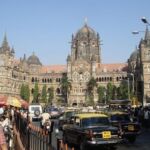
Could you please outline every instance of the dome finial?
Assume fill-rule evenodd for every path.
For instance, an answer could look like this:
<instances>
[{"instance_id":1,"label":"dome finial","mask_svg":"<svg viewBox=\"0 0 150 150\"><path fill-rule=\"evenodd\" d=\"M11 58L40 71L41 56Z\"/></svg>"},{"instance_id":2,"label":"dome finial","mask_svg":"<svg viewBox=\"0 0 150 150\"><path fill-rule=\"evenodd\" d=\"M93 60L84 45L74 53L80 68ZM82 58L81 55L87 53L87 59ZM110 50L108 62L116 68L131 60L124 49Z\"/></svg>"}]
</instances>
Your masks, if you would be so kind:
<instances>
[{"instance_id":1,"label":"dome finial","mask_svg":"<svg viewBox=\"0 0 150 150\"><path fill-rule=\"evenodd\" d=\"M88 18L86 17L85 16L84 21L85 26L87 26Z\"/></svg>"}]
</instances>

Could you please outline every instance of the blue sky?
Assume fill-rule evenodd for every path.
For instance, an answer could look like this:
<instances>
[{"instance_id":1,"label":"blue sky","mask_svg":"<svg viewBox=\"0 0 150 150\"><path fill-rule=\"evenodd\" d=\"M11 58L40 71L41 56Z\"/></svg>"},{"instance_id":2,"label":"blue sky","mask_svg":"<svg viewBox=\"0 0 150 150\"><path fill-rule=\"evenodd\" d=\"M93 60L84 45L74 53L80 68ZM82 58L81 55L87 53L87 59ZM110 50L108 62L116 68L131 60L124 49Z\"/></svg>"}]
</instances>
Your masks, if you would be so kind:
<instances>
[{"instance_id":1,"label":"blue sky","mask_svg":"<svg viewBox=\"0 0 150 150\"><path fill-rule=\"evenodd\" d=\"M16 56L18 58L23 57L24 53L29 57L34 52L39 57L41 61L44 65L53 64L66 64L66 60L67 56L71 51L70 46L71 37L72 33L76 33L84 24L84 18L87 17L88 19L88 25L98 32L102 41L101 50L102 48L102 63L122 63L126 62L130 55L138 44L140 40L144 35L142 32L138 35L133 35L130 33L134 30L145 31L145 25L141 22L140 18L144 16L150 21L150 0L0 0L0 43L2 43L5 32L7 33L7 37L10 45L14 47Z\"/></svg>"}]
</instances>

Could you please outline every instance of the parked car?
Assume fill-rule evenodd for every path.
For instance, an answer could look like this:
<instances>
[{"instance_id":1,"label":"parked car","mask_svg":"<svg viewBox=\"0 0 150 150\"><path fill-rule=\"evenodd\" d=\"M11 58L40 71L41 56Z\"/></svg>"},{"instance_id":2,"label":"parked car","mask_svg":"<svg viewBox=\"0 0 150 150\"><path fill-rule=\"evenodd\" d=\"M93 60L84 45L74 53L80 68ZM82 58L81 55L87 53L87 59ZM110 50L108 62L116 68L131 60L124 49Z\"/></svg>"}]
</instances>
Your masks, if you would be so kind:
<instances>
[{"instance_id":1,"label":"parked car","mask_svg":"<svg viewBox=\"0 0 150 150\"><path fill-rule=\"evenodd\" d=\"M58 122L58 126L59 130L63 130L63 126L66 124L70 123L71 120L73 116L76 116L74 115L78 112L75 110L66 110L63 114L63 115L59 117Z\"/></svg>"},{"instance_id":2,"label":"parked car","mask_svg":"<svg viewBox=\"0 0 150 150\"><path fill-rule=\"evenodd\" d=\"M128 141L132 143L135 142L137 135L139 135L141 129L141 125L136 121L135 122L134 118L131 118L130 114L126 112L120 111L111 111L113 112L109 112L110 120L111 120L111 124L114 126L119 127L122 133L122 137L123 139L127 139Z\"/></svg>"},{"instance_id":3,"label":"parked car","mask_svg":"<svg viewBox=\"0 0 150 150\"><path fill-rule=\"evenodd\" d=\"M44 110L49 113L52 119L54 119L59 117L61 113L57 107L48 107Z\"/></svg>"},{"instance_id":4,"label":"parked car","mask_svg":"<svg viewBox=\"0 0 150 150\"><path fill-rule=\"evenodd\" d=\"M66 143L70 143L79 146L80 150L87 150L88 148L91 149L91 147L96 146L106 146L112 148L116 148L117 143L121 142L122 139L121 138L118 127L114 127L110 125L109 119L108 116L100 113L81 113L75 115L70 124L66 124L64 127L63 134L63 142Z\"/></svg>"},{"instance_id":5,"label":"parked car","mask_svg":"<svg viewBox=\"0 0 150 150\"><path fill-rule=\"evenodd\" d=\"M28 110L28 114L31 122L34 121L41 121L42 118L41 115L43 113L42 106L39 104L31 104L30 106L29 104Z\"/></svg>"}]
</instances>

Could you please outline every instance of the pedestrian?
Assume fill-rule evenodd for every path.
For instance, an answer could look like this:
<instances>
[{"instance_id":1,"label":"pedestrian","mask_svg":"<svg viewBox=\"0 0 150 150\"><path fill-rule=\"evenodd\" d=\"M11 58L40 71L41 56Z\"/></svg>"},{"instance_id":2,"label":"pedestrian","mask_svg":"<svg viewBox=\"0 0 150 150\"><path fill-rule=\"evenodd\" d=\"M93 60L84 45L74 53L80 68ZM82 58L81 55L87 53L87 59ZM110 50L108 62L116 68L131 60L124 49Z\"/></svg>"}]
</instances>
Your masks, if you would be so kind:
<instances>
[{"instance_id":1,"label":"pedestrian","mask_svg":"<svg viewBox=\"0 0 150 150\"><path fill-rule=\"evenodd\" d=\"M5 136L3 130L3 128L0 124L0 149L3 150L8 150Z\"/></svg>"},{"instance_id":2,"label":"pedestrian","mask_svg":"<svg viewBox=\"0 0 150 150\"><path fill-rule=\"evenodd\" d=\"M8 150L6 140L3 129L2 125L0 123L0 150ZM2 108L0 108L0 116L1 118L4 112L4 109Z\"/></svg>"},{"instance_id":3,"label":"pedestrian","mask_svg":"<svg viewBox=\"0 0 150 150\"><path fill-rule=\"evenodd\" d=\"M144 126L147 130L149 127L149 112L147 106L144 110Z\"/></svg>"}]
</instances>

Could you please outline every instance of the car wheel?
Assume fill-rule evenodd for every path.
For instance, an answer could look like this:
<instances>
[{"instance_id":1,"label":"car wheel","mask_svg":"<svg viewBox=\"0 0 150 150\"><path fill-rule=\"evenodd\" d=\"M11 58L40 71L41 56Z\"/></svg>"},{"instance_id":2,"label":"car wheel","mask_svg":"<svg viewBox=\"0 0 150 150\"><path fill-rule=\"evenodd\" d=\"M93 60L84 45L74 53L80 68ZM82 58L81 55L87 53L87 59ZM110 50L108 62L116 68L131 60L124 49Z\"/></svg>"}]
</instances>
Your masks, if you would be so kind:
<instances>
[{"instance_id":1,"label":"car wheel","mask_svg":"<svg viewBox=\"0 0 150 150\"><path fill-rule=\"evenodd\" d=\"M81 142L80 145L80 150L87 150L87 148L85 142Z\"/></svg>"},{"instance_id":2,"label":"car wheel","mask_svg":"<svg viewBox=\"0 0 150 150\"><path fill-rule=\"evenodd\" d=\"M34 113L35 116L39 116L40 115L40 111L39 110L35 110Z\"/></svg>"},{"instance_id":3,"label":"car wheel","mask_svg":"<svg viewBox=\"0 0 150 150\"><path fill-rule=\"evenodd\" d=\"M128 137L128 140L130 143L134 143L136 139L136 136L130 136L132 137Z\"/></svg>"},{"instance_id":4,"label":"car wheel","mask_svg":"<svg viewBox=\"0 0 150 150\"><path fill-rule=\"evenodd\" d=\"M67 137L64 133L63 136L63 142L64 144L68 143L67 138Z\"/></svg>"}]
</instances>

